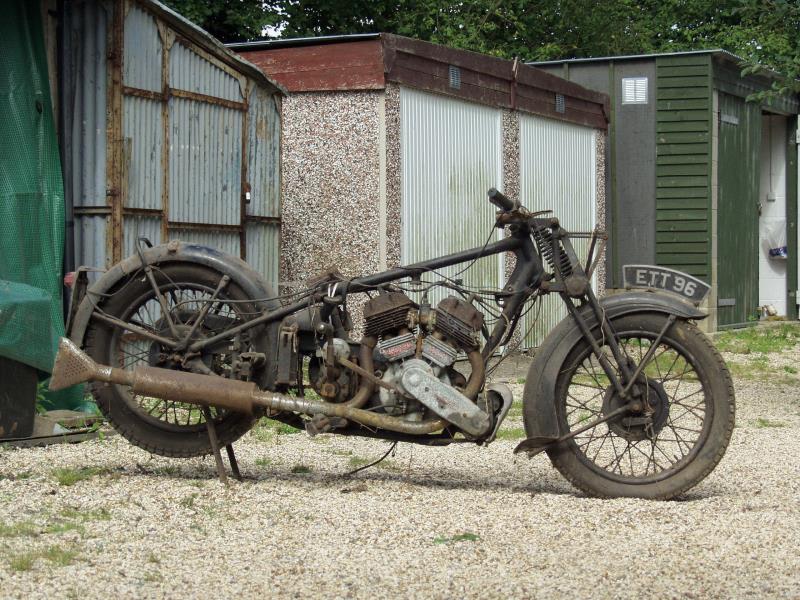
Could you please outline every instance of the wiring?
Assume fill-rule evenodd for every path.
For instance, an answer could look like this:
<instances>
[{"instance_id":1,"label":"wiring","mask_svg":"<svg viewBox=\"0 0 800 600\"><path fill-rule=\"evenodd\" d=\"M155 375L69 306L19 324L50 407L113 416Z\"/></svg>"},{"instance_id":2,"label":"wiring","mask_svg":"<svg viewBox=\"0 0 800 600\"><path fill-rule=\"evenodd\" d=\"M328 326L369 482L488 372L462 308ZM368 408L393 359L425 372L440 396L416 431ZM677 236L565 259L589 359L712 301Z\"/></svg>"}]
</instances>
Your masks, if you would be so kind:
<instances>
[{"instance_id":1,"label":"wiring","mask_svg":"<svg viewBox=\"0 0 800 600\"><path fill-rule=\"evenodd\" d=\"M384 454L378 459L368 464L361 466L346 473L341 476L344 477L348 477L353 475L361 471L365 470L374 466L386 459L389 455L394 453L396 449L398 442L394 441L389 448L385 454Z\"/></svg>"}]
</instances>

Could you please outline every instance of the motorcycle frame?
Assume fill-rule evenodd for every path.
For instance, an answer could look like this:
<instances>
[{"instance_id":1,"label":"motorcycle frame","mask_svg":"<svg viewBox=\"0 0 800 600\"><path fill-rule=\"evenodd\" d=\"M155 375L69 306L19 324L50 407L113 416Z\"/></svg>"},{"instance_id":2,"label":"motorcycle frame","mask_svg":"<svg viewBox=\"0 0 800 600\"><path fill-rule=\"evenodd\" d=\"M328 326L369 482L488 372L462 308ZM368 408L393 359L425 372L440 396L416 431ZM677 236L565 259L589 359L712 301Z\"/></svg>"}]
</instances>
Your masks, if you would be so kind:
<instances>
[{"instance_id":1,"label":"motorcycle frame","mask_svg":"<svg viewBox=\"0 0 800 600\"><path fill-rule=\"evenodd\" d=\"M620 380L572 299L589 304L601 325L602 335L608 344L626 383L631 381L630 369L617 342L612 326L604 316L599 302L592 290L589 279L580 262L569 239L571 235L553 218L537 218L518 211L499 214L497 226L509 228L510 236L483 246L336 283L337 304L343 304L348 294L372 291L383 285L409 277L414 278L444 268L507 252L513 253L516 259L514 268L503 289L496 294L502 303L502 313L489 336L481 354L486 365L512 325L516 324L529 297L535 294L559 293L571 317L575 320L613 386L622 397L627 396L628 388ZM189 344L187 351L194 353L251 328L272 324L309 307L309 301L305 299L263 313L257 317L212 336ZM554 273L547 275L532 235L537 230L550 229L553 256L567 256L571 273L565 277L558 263L551 265ZM590 263L597 232L589 234L572 234L592 238L588 259ZM320 305L326 296L320 292L312 300L313 305Z\"/></svg>"}]
</instances>

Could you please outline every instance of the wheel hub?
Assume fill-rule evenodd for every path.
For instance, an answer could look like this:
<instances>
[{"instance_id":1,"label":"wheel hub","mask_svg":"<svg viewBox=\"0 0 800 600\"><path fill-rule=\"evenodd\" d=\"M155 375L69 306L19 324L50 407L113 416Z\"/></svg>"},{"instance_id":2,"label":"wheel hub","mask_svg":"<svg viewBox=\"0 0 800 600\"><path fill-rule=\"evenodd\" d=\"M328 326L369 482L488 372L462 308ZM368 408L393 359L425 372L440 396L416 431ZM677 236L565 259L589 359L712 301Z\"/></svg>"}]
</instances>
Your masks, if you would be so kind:
<instances>
[{"instance_id":1,"label":"wheel hub","mask_svg":"<svg viewBox=\"0 0 800 600\"><path fill-rule=\"evenodd\" d=\"M151 342L149 349L148 362L150 366L172 369L181 369L182 367L184 352L177 352L169 348L163 346L157 342ZM184 324L175 324L175 329L178 336L178 340L182 340L191 332L192 326ZM173 338L172 331L167 324L159 321L160 329L158 333L161 337ZM205 338L201 331L202 328L198 327L191 337L189 342L194 342ZM213 358L211 354L203 353L201 358L206 367L211 367Z\"/></svg>"},{"instance_id":2,"label":"wheel hub","mask_svg":"<svg viewBox=\"0 0 800 600\"><path fill-rule=\"evenodd\" d=\"M655 438L665 425L669 416L669 403L667 395L661 383L651 379L641 377L634 386L641 390L640 396L636 398L641 406L641 410L633 411L622 417L608 422L608 428L617 435L629 441L635 441ZM606 415L628 404L628 400L622 400L612 385L606 391L603 402L603 414Z\"/></svg>"}]
</instances>

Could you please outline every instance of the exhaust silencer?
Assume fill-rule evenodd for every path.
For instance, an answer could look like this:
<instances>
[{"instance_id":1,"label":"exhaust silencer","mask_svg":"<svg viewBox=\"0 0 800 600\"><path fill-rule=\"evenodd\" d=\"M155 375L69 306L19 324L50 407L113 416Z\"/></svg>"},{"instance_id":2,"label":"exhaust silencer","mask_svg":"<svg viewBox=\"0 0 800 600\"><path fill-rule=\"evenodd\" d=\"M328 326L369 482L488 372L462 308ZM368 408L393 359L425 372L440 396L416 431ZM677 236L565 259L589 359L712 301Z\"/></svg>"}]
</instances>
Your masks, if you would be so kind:
<instances>
[{"instance_id":1,"label":"exhaust silencer","mask_svg":"<svg viewBox=\"0 0 800 600\"><path fill-rule=\"evenodd\" d=\"M65 338L61 338L52 376L49 386L51 390L59 390L75 384L90 381L100 381L130 386L134 393L188 403L219 407L238 412L253 413L253 397L259 390L253 382L245 382L207 375L184 372L145 366L139 366L130 371L98 364L73 342Z\"/></svg>"},{"instance_id":2,"label":"exhaust silencer","mask_svg":"<svg viewBox=\"0 0 800 600\"><path fill-rule=\"evenodd\" d=\"M313 415L318 414L344 418L371 427L415 435L431 433L443 429L447 424L444 420L438 419L419 422L406 421L393 417L339 404L309 400L259 390L255 383L239 381L220 377L139 365L131 371L98 364L69 339L61 338L49 388L54 391L89 381L99 381L129 386L134 393L193 404L218 407L237 412L252 414L255 407Z\"/></svg>"}]
</instances>

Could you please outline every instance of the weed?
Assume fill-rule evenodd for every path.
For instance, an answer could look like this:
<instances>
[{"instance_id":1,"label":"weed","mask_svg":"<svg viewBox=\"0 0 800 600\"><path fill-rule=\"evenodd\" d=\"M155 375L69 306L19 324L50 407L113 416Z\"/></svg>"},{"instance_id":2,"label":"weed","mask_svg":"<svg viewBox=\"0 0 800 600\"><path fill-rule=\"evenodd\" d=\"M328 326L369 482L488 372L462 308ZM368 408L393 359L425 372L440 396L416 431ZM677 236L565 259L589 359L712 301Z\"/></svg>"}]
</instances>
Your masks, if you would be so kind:
<instances>
[{"instance_id":1,"label":"weed","mask_svg":"<svg viewBox=\"0 0 800 600\"><path fill-rule=\"evenodd\" d=\"M26 552L14 556L10 559L9 564L10 568L15 571L27 571L31 570L37 557L36 553Z\"/></svg>"},{"instance_id":2,"label":"weed","mask_svg":"<svg viewBox=\"0 0 800 600\"><path fill-rule=\"evenodd\" d=\"M149 582L157 583L163 581L163 577L160 573L156 572L147 572L144 577L144 581Z\"/></svg>"},{"instance_id":3,"label":"weed","mask_svg":"<svg viewBox=\"0 0 800 600\"><path fill-rule=\"evenodd\" d=\"M83 480L89 479L95 476L109 473L108 468L94 467L80 467L78 468L58 468L53 470L52 474L60 485L66 486L70 486Z\"/></svg>"},{"instance_id":4,"label":"weed","mask_svg":"<svg viewBox=\"0 0 800 600\"><path fill-rule=\"evenodd\" d=\"M476 534L468 532L459 534L448 537L442 536L434 538L434 544L443 544L455 542L468 541L472 542L480 540L480 536Z\"/></svg>"},{"instance_id":5,"label":"weed","mask_svg":"<svg viewBox=\"0 0 800 600\"><path fill-rule=\"evenodd\" d=\"M175 465L167 465L154 469L153 474L160 475L173 476L179 473L180 469Z\"/></svg>"},{"instance_id":6,"label":"weed","mask_svg":"<svg viewBox=\"0 0 800 600\"><path fill-rule=\"evenodd\" d=\"M31 537L39 535L39 528L33 523L29 521L23 521L12 524L8 524L0 523L0 537L8 538L19 537Z\"/></svg>"},{"instance_id":7,"label":"weed","mask_svg":"<svg viewBox=\"0 0 800 600\"><path fill-rule=\"evenodd\" d=\"M311 473L312 469L310 467L303 465L297 464L299 465L295 465L291 468L291 472L297 474L307 474Z\"/></svg>"},{"instance_id":8,"label":"weed","mask_svg":"<svg viewBox=\"0 0 800 600\"><path fill-rule=\"evenodd\" d=\"M511 406L507 415L507 419L517 419L523 416L523 403L519 400L515 400Z\"/></svg>"},{"instance_id":9,"label":"weed","mask_svg":"<svg viewBox=\"0 0 800 600\"><path fill-rule=\"evenodd\" d=\"M180 500L180 505L186 508L190 508L194 506L194 502L198 495L197 493L193 493L185 497Z\"/></svg>"},{"instance_id":10,"label":"weed","mask_svg":"<svg viewBox=\"0 0 800 600\"><path fill-rule=\"evenodd\" d=\"M518 427L512 428L501 428L497 434L496 439L501 440L515 440L524 439L527 437L524 428Z\"/></svg>"},{"instance_id":11,"label":"weed","mask_svg":"<svg viewBox=\"0 0 800 600\"><path fill-rule=\"evenodd\" d=\"M267 443L271 442L273 438L274 434L271 428L265 427L260 424L251 430L250 435L260 442Z\"/></svg>"},{"instance_id":12,"label":"weed","mask_svg":"<svg viewBox=\"0 0 800 600\"><path fill-rule=\"evenodd\" d=\"M373 461L370 459L358 456L351 456L348 462L349 465L355 467L363 466Z\"/></svg>"},{"instance_id":13,"label":"weed","mask_svg":"<svg viewBox=\"0 0 800 600\"><path fill-rule=\"evenodd\" d=\"M788 366L784 366L783 368L784 372L791 374L796 374L798 373L798 369L794 367Z\"/></svg>"},{"instance_id":14,"label":"weed","mask_svg":"<svg viewBox=\"0 0 800 600\"><path fill-rule=\"evenodd\" d=\"M273 461L269 458L265 457L255 459L255 465L264 467L272 465Z\"/></svg>"},{"instance_id":15,"label":"weed","mask_svg":"<svg viewBox=\"0 0 800 600\"><path fill-rule=\"evenodd\" d=\"M151 551L147 558L147 562L154 564L160 564L161 562L160 558L159 558L152 552Z\"/></svg>"},{"instance_id":16,"label":"weed","mask_svg":"<svg viewBox=\"0 0 800 600\"><path fill-rule=\"evenodd\" d=\"M71 531L77 531L80 533L84 533L84 528L78 523L66 521L60 521L47 525L42 531L42 533L55 534L65 533Z\"/></svg>"},{"instance_id":17,"label":"weed","mask_svg":"<svg viewBox=\"0 0 800 600\"><path fill-rule=\"evenodd\" d=\"M794 347L800 340L800 327L793 324L786 324L775 327L763 328L750 328L728 331L724 332L716 338L717 348L721 351L742 354L747 354L753 352L760 352L764 353L779 352Z\"/></svg>"},{"instance_id":18,"label":"weed","mask_svg":"<svg viewBox=\"0 0 800 600\"><path fill-rule=\"evenodd\" d=\"M334 455L341 456L351 456L353 455L353 451L348 449L349 450L345 450L333 448L334 449L327 450L323 450L323 451Z\"/></svg>"},{"instance_id":19,"label":"weed","mask_svg":"<svg viewBox=\"0 0 800 600\"><path fill-rule=\"evenodd\" d=\"M755 426L758 428L776 428L785 427L786 423L779 421L774 421L764 418L758 417L755 422Z\"/></svg>"},{"instance_id":20,"label":"weed","mask_svg":"<svg viewBox=\"0 0 800 600\"><path fill-rule=\"evenodd\" d=\"M44 559L57 566L67 566L73 563L78 554L77 550L73 548L65 548L53 545L42 550L26 552L14 556L9 560L10 569L17 571L27 571L31 570L38 559Z\"/></svg>"},{"instance_id":21,"label":"weed","mask_svg":"<svg viewBox=\"0 0 800 600\"><path fill-rule=\"evenodd\" d=\"M517 384L525 384L526 382L526 378L518 378L516 381Z\"/></svg>"},{"instance_id":22,"label":"weed","mask_svg":"<svg viewBox=\"0 0 800 600\"><path fill-rule=\"evenodd\" d=\"M62 509L61 516L67 519L76 519L84 523L94 521L107 521L111 519L111 512L106 508L102 507L94 510L81 511L71 508Z\"/></svg>"},{"instance_id":23,"label":"weed","mask_svg":"<svg viewBox=\"0 0 800 600\"><path fill-rule=\"evenodd\" d=\"M280 422L278 422L275 428L276 433L279 435L283 435L296 434L301 432L301 430L294 427L290 425Z\"/></svg>"},{"instance_id":24,"label":"weed","mask_svg":"<svg viewBox=\"0 0 800 600\"><path fill-rule=\"evenodd\" d=\"M69 549L56 546L50 546L40 554L41 556L57 566L67 566L71 564L77 556L77 551L73 549Z\"/></svg>"}]
</instances>

